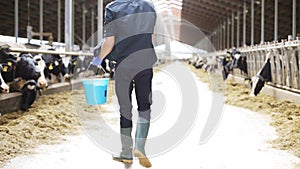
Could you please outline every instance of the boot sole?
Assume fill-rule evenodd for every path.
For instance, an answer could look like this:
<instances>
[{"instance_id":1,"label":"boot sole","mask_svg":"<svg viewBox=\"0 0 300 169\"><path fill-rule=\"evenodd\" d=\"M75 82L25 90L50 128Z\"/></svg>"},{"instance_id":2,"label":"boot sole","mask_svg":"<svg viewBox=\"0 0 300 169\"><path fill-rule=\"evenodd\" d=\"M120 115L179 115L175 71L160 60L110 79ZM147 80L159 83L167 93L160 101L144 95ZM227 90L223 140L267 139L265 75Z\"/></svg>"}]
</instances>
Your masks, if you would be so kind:
<instances>
[{"instance_id":1,"label":"boot sole","mask_svg":"<svg viewBox=\"0 0 300 169\"><path fill-rule=\"evenodd\" d=\"M116 161L124 163L131 164L133 163L133 160L123 159L121 159L113 157L113 160Z\"/></svg>"},{"instance_id":2,"label":"boot sole","mask_svg":"<svg viewBox=\"0 0 300 169\"><path fill-rule=\"evenodd\" d=\"M139 159L140 166L141 165L144 167L148 168L152 167L152 165L148 158L141 152L138 150L134 150L133 154L135 154L133 155Z\"/></svg>"}]
</instances>

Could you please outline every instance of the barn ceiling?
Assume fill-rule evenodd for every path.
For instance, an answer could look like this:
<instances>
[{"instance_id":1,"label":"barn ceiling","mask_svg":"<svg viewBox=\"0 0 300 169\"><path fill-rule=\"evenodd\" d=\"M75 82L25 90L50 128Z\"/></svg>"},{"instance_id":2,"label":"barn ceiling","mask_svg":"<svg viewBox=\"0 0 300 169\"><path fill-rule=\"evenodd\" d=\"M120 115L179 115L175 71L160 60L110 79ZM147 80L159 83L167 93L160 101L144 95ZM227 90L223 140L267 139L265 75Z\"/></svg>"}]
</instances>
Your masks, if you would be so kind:
<instances>
[{"instance_id":1,"label":"barn ceiling","mask_svg":"<svg viewBox=\"0 0 300 169\"><path fill-rule=\"evenodd\" d=\"M218 27L222 24L227 23L228 19L232 20L232 14L237 17L238 10L240 13L240 41L242 41L243 35L243 10L244 2L246 2L246 7L248 12L246 14L246 41L247 45L251 45L251 0L187 0L183 0L182 17L187 20L198 26L201 30L207 34L211 34ZM287 39L287 36L292 34L292 0L278 0L278 14L278 40ZM274 37L274 12L275 0L265 0L265 41L273 41ZM260 43L261 37L261 0L255 0L254 10L255 20L255 35L254 40L255 44ZM299 32L300 26L300 21L297 24L297 32ZM300 18L300 11L298 10L297 13L297 18ZM297 7L300 10L300 4L298 0ZM237 26L235 25L235 34L237 31ZM236 42L236 35L235 35L234 42ZM236 25L237 21L235 18L235 23Z\"/></svg>"},{"instance_id":2,"label":"barn ceiling","mask_svg":"<svg viewBox=\"0 0 300 169\"><path fill-rule=\"evenodd\" d=\"M247 44L250 44L251 26L251 0L174 0L170 1L179 1L182 6L181 15L183 19L192 23L201 29L205 34L209 35L213 33L215 29L232 17L232 14L237 17L237 12L240 11L240 38L242 42L243 14L243 5L245 1L248 10L246 22L247 24L247 34L246 38ZM26 37L26 27L29 21L34 31L38 32L39 28L39 0L19 0L19 37ZM58 9L58 0L44 0L44 9L43 18L44 22L43 26L44 32L52 32L54 36L54 40L57 40L57 14L58 10L61 10L61 18L62 42L64 39L64 0L61 0L62 8ZM87 37L91 36L91 14L93 9L97 16L97 0L74 0L75 8L75 44L81 44L82 26L82 4L85 3L86 7L86 35ZM279 22L278 26L279 30L278 35L280 39L286 39L292 32L292 0L278 0L279 4ZM14 36L14 0L5 1L3 0L0 3L0 35L5 35ZM274 36L274 0L265 0L265 41L272 41ZM261 21L261 0L256 0L255 7L255 43L260 43ZM95 17L94 25L94 30L97 30L97 17ZM297 24L297 30L300 30L300 21ZM110 0L104 0L104 7ZM300 18L300 11L297 11L297 18ZM297 9L300 9L300 3L298 0Z\"/></svg>"}]
</instances>

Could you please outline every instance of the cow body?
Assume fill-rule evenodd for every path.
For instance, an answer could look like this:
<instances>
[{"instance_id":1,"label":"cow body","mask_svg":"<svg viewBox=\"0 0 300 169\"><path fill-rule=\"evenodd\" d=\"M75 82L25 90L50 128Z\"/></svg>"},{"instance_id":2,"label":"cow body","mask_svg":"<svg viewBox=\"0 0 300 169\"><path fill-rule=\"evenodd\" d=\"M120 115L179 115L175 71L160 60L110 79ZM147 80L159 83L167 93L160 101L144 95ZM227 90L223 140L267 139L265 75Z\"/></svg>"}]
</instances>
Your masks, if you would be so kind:
<instances>
[{"instance_id":1,"label":"cow body","mask_svg":"<svg viewBox=\"0 0 300 169\"><path fill-rule=\"evenodd\" d=\"M234 68L238 68L239 69L243 72L248 75L247 61L246 56L244 56L238 51L234 50L231 52L229 52L227 53L231 55L227 55L223 58L222 62L223 70L222 69L223 80L226 80L230 72L233 71Z\"/></svg>"}]
</instances>

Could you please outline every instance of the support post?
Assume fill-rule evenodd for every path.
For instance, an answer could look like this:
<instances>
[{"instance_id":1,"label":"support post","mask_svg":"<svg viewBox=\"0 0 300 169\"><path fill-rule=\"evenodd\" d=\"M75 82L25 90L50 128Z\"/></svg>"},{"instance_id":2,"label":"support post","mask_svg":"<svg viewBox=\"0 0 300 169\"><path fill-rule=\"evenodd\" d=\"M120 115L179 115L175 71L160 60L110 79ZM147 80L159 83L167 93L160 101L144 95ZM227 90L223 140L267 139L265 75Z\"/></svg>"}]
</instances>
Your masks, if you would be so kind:
<instances>
[{"instance_id":1,"label":"support post","mask_svg":"<svg viewBox=\"0 0 300 169\"><path fill-rule=\"evenodd\" d=\"M43 29L43 0L40 0L40 24L39 22L40 26L40 31L39 29L40 35L40 41L42 42L40 42L42 45L43 35L42 37Z\"/></svg>"},{"instance_id":2,"label":"support post","mask_svg":"<svg viewBox=\"0 0 300 169\"><path fill-rule=\"evenodd\" d=\"M226 22L225 20L222 27L223 33L223 49L227 48L226 47Z\"/></svg>"},{"instance_id":3,"label":"support post","mask_svg":"<svg viewBox=\"0 0 300 169\"><path fill-rule=\"evenodd\" d=\"M85 2L83 2L82 7L82 45L84 45L86 40L86 11Z\"/></svg>"},{"instance_id":4,"label":"support post","mask_svg":"<svg viewBox=\"0 0 300 169\"><path fill-rule=\"evenodd\" d=\"M103 38L103 0L98 0L98 41L96 42L100 43L100 42Z\"/></svg>"},{"instance_id":5,"label":"support post","mask_svg":"<svg viewBox=\"0 0 300 169\"><path fill-rule=\"evenodd\" d=\"M223 48L223 28L221 23L219 30L220 28L219 32L220 30L220 50L224 49Z\"/></svg>"},{"instance_id":6,"label":"support post","mask_svg":"<svg viewBox=\"0 0 300 169\"><path fill-rule=\"evenodd\" d=\"M246 26L247 23L246 22L247 8L246 2L244 2L243 17L243 47L247 46L246 45L246 28L247 24Z\"/></svg>"},{"instance_id":7,"label":"support post","mask_svg":"<svg viewBox=\"0 0 300 169\"><path fill-rule=\"evenodd\" d=\"M297 1L295 0L293 0L293 39L296 39L297 33L296 35L297 28L296 30L297 26L297 20L296 22L297 16Z\"/></svg>"},{"instance_id":8,"label":"support post","mask_svg":"<svg viewBox=\"0 0 300 169\"><path fill-rule=\"evenodd\" d=\"M265 0L261 0L261 44L265 43L264 42L264 26L265 12Z\"/></svg>"},{"instance_id":9,"label":"support post","mask_svg":"<svg viewBox=\"0 0 300 169\"><path fill-rule=\"evenodd\" d=\"M238 10L237 15L237 35L236 48L239 48L240 44L240 13Z\"/></svg>"},{"instance_id":10,"label":"support post","mask_svg":"<svg viewBox=\"0 0 300 169\"><path fill-rule=\"evenodd\" d=\"M255 17L254 13L255 11L254 4L254 0L251 0L251 46L254 46L254 23L255 25L254 20L255 22L254 18L255 20L254 16Z\"/></svg>"},{"instance_id":11,"label":"support post","mask_svg":"<svg viewBox=\"0 0 300 169\"><path fill-rule=\"evenodd\" d=\"M57 11L57 25L58 25L57 40L59 42L61 42L61 0L58 0L57 8L58 6Z\"/></svg>"},{"instance_id":12,"label":"support post","mask_svg":"<svg viewBox=\"0 0 300 169\"><path fill-rule=\"evenodd\" d=\"M71 40L73 41L71 41L72 47L74 43L75 45L75 28L74 30L75 26L75 0L72 0L72 4L71 2L72 6L72 24L71 31L72 29L71 33L72 32L71 36Z\"/></svg>"},{"instance_id":13,"label":"support post","mask_svg":"<svg viewBox=\"0 0 300 169\"><path fill-rule=\"evenodd\" d=\"M274 1L275 5L274 12L275 10L274 19L274 41L278 41L278 0L276 0Z\"/></svg>"},{"instance_id":14,"label":"support post","mask_svg":"<svg viewBox=\"0 0 300 169\"><path fill-rule=\"evenodd\" d=\"M19 1L17 0L15 0L15 39L16 37L15 42L17 43L18 42L18 38L19 26L19 6L18 8Z\"/></svg>"},{"instance_id":15,"label":"support post","mask_svg":"<svg viewBox=\"0 0 300 169\"><path fill-rule=\"evenodd\" d=\"M235 17L233 12L232 15L232 19L231 32L231 43L232 47L236 46L234 44L235 33L234 35L235 21Z\"/></svg>"},{"instance_id":16,"label":"support post","mask_svg":"<svg viewBox=\"0 0 300 169\"><path fill-rule=\"evenodd\" d=\"M97 37L96 39L94 38L95 28L94 29L95 23L94 24L95 17L95 13L94 8L91 8L91 35L93 38L92 37L91 47L95 47L95 40L97 40Z\"/></svg>"},{"instance_id":17,"label":"support post","mask_svg":"<svg viewBox=\"0 0 300 169\"><path fill-rule=\"evenodd\" d=\"M73 18L71 17L73 17L72 13L73 9L73 5L72 5L73 0L65 0L65 37L66 51L68 52L72 50L72 31L73 33L72 28L73 30L72 26L73 24L72 25Z\"/></svg>"},{"instance_id":18,"label":"support post","mask_svg":"<svg viewBox=\"0 0 300 169\"><path fill-rule=\"evenodd\" d=\"M228 17L227 24L227 47L229 50L230 46L230 25L231 23L229 18Z\"/></svg>"}]
</instances>

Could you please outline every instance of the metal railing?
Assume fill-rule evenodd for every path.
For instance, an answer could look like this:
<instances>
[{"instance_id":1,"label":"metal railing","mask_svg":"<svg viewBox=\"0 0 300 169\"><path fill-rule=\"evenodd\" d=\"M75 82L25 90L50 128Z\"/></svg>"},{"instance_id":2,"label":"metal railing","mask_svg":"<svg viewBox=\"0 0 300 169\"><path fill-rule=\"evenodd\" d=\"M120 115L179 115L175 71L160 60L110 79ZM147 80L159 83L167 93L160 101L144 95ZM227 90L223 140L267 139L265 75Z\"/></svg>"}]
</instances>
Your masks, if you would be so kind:
<instances>
[{"instance_id":1,"label":"metal railing","mask_svg":"<svg viewBox=\"0 0 300 169\"><path fill-rule=\"evenodd\" d=\"M93 54L91 53L75 52L70 52L56 51L46 50L32 49L16 48L9 48L9 51L12 52L28 53L45 54L56 54L70 56L93 56Z\"/></svg>"},{"instance_id":2,"label":"metal railing","mask_svg":"<svg viewBox=\"0 0 300 169\"><path fill-rule=\"evenodd\" d=\"M270 60L271 66L271 71L272 81L268 84L275 87L295 92L300 94L300 53L299 55L300 47L300 40L292 41L278 43L259 45L251 47L240 48L238 49L243 55L247 57L248 78L255 77L262 67L266 59L266 55L268 51L272 51L272 55ZM227 51L218 51L218 52L206 54L204 57L213 56L225 56ZM243 74L239 71L234 71L234 75L242 77L245 77L245 74Z\"/></svg>"}]
</instances>

